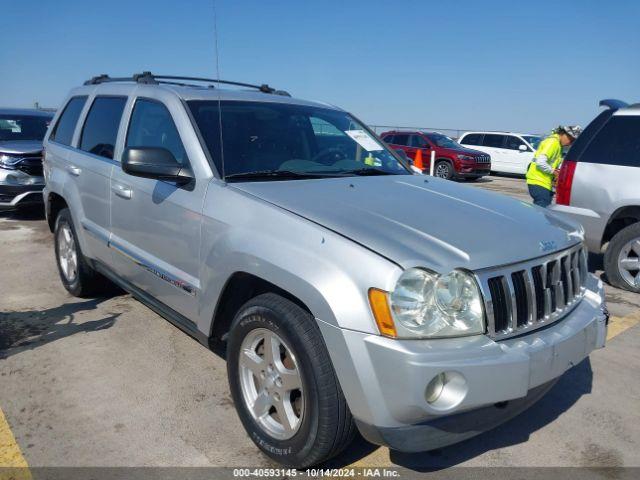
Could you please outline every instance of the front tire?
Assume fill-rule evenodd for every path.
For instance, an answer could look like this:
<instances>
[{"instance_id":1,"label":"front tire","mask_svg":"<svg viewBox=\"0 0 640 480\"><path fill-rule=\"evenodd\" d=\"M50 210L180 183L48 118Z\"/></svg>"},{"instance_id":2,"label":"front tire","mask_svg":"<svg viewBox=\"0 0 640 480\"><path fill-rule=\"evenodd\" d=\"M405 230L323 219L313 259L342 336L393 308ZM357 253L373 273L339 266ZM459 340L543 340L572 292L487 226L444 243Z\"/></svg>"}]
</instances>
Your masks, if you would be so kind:
<instances>
[{"instance_id":1,"label":"front tire","mask_svg":"<svg viewBox=\"0 0 640 480\"><path fill-rule=\"evenodd\" d=\"M320 464L336 455L349 445L355 434L355 424L333 369L326 346L313 316L296 304L276 294L268 293L256 297L245 304L236 315L230 331L227 348L228 374L231 393L240 419L253 442L268 456L284 466L303 468Z\"/></svg>"},{"instance_id":2,"label":"front tire","mask_svg":"<svg viewBox=\"0 0 640 480\"><path fill-rule=\"evenodd\" d=\"M101 290L108 281L93 269L83 254L78 239L71 215L70 210L66 208L61 210L56 218L54 233L54 243L57 267L63 285L68 292L77 297L86 297L91 296Z\"/></svg>"},{"instance_id":3,"label":"front tire","mask_svg":"<svg viewBox=\"0 0 640 480\"><path fill-rule=\"evenodd\" d=\"M640 223L636 223L626 227L618 232L611 240L606 250L604 257L604 266L605 272L610 283L616 287L634 292L640 292Z\"/></svg>"}]
</instances>

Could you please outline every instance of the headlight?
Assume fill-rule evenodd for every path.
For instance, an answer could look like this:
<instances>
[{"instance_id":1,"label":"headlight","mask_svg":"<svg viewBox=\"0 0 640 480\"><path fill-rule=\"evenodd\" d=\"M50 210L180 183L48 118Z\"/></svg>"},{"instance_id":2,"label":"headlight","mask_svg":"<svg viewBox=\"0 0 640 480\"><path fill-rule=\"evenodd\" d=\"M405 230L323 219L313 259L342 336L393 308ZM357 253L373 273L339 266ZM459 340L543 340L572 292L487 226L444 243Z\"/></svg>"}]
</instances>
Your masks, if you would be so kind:
<instances>
[{"instance_id":1,"label":"headlight","mask_svg":"<svg viewBox=\"0 0 640 480\"><path fill-rule=\"evenodd\" d=\"M9 169L14 169L16 164L20 162L23 159L19 157L15 157L3 154L0 154L0 167L11 168Z\"/></svg>"},{"instance_id":2,"label":"headlight","mask_svg":"<svg viewBox=\"0 0 640 480\"><path fill-rule=\"evenodd\" d=\"M399 336L440 337L449 337L484 333L484 316L480 291L473 276L461 270L455 270L445 275L438 275L415 267L405 271L398 280L396 286L389 296L391 314Z\"/></svg>"},{"instance_id":3,"label":"headlight","mask_svg":"<svg viewBox=\"0 0 640 480\"><path fill-rule=\"evenodd\" d=\"M458 159L466 161L474 161L475 159L473 156L461 154L459 154L457 155Z\"/></svg>"}]
</instances>

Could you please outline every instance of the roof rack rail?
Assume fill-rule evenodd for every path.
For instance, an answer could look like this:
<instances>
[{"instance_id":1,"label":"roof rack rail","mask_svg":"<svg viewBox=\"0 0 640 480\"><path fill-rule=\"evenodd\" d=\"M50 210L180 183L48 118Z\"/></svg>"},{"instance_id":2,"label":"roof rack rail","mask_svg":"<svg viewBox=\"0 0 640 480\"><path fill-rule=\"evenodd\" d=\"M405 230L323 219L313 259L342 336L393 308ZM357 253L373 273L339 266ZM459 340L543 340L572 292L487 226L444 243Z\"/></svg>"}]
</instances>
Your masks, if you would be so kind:
<instances>
[{"instance_id":1,"label":"roof rack rail","mask_svg":"<svg viewBox=\"0 0 640 480\"><path fill-rule=\"evenodd\" d=\"M124 82L129 81L144 84L169 84L187 86L191 84L176 82L180 80L208 83L210 88L214 88L214 83L238 86L256 89L263 93L285 96L291 96L288 92L281 90L277 90L266 84L256 85L247 83L198 77L159 75L155 75L148 71L135 74L130 77L111 77L106 74L95 76L83 83L86 85L94 85L111 82Z\"/></svg>"},{"instance_id":2,"label":"roof rack rail","mask_svg":"<svg viewBox=\"0 0 640 480\"><path fill-rule=\"evenodd\" d=\"M617 110L623 108L625 108L629 106L626 102L620 100L614 99L604 99L599 102L599 106L603 106L613 110Z\"/></svg>"}]
</instances>

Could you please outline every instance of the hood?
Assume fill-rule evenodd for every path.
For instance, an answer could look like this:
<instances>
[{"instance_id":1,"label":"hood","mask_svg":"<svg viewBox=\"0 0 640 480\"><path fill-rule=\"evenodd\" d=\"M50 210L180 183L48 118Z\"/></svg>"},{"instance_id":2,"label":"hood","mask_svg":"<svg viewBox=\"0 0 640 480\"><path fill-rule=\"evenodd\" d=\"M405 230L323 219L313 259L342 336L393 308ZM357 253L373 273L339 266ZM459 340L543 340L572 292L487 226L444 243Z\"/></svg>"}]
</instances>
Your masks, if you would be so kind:
<instances>
[{"instance_id":1,"label":"hood","mask_svg":"<svg viewBox=\"0 0 640 480\"><path fill-rule=\"evenodd\" d=\"M485 152L464 147L464 146L454 148L436 147L438 151L445 152L452 154L462 154L476 156L485 156L489 155Z\"/></svg>"},{"instance_id":2,"label":"hood","mask_svg":"<svg viewBox=\"0 0 640 480\"><path fill-rule=\"evenodd\" d=\"M232 187L262 199L336 232L370 249L404 267L421 266L442 272L457 268L475 270L523 261L561 250L580 241L583 234L580 226L545 209L495 193L445 180L417 175L357 177L285 181L233 183Z\"/></svg>"},{"instance_id":3,"label":"hood","mask_svg":"<svg viewBox=\"0 0 640 480\"><path fill-rule=\"evenodd\" d=\"M41 140L14 140L12 141L0 141L0 153L11 154L31 154L40 152L43 148L43 144Z\"/></svg>"}]
</instances>

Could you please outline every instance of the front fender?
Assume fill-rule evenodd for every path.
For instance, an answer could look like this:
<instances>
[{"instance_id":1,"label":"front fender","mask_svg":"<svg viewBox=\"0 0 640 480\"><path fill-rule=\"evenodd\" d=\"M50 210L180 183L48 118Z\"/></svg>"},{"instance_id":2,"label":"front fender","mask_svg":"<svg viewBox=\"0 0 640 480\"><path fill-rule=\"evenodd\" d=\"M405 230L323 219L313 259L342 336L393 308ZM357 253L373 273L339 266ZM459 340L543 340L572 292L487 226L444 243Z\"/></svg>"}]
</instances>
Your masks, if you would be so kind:
<instances>
[{"instance_id":1,"label":"front fender","mask_svg":"<svg viewBox=\"0 0 640 480\"><path fill-rule=\"evenodd\" d=\"M206 201L207 205L225 205L231 208L204 215L202 236L201 269L202 289L198 328L204 333L210 333L217 302L229 278L236 272L246 272L270 282L301 300L316 318L337 327L377 334L377 328L368 304L367 292L371 287L390 290L401 273L400 267L360 245L338 234L287 211L229 188L213 186L213 195L219 199L214 202Z\"/></svg>"}]
</instances>

